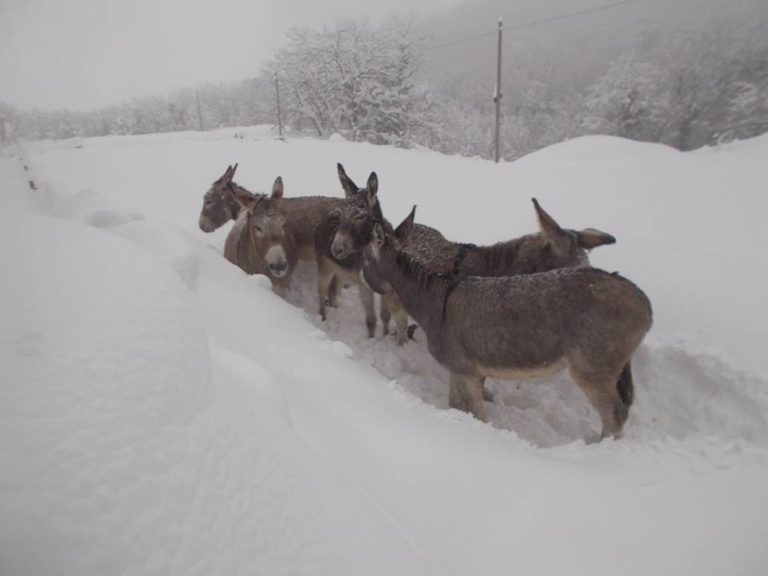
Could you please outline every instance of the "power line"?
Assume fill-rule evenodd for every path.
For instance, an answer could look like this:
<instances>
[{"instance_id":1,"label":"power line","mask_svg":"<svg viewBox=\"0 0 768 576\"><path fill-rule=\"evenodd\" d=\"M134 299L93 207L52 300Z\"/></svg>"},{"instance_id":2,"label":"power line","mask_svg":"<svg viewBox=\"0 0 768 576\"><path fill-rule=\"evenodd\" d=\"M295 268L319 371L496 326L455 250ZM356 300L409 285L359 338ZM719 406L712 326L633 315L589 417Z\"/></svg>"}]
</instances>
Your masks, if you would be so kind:
<instances>
[{"instance_id":1,"label":"power line","mask_svg":"<svg viewBox=\"0 0 768 576\"><path fill-rule=\"evenodd\" d=\"M574 12L555 16L514 26L504 26L501 30L508 31L519 30L570 18L576 17L625 5L644 1L646 0L624 0L610 4L603 5ZM497 34L497 30L491 31L463 38L437 45L425 48L426 52L454 45L468 42L476 39Z\"/></svg>"}]
</instances>

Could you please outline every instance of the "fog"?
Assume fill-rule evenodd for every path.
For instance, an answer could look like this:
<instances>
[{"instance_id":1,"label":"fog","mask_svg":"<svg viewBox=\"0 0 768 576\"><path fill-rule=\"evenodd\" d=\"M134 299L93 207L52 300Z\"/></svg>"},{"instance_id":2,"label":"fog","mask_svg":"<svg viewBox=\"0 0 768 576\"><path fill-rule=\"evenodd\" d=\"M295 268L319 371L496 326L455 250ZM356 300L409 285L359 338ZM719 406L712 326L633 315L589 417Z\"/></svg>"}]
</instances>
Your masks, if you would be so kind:
<instances>
[{"instance_id":1,"label":"fog","mask_svg":"<svg viewBox=\"0 0 768 576\"><path fill-rule=\"evenodd\" d=\"M206 0L191 2L175 0L0 0L0 101L22 108L61 108L84 109L116 103L138 97L165 93L173 89L207 82L232 81L254 76L279 45L290 27L323 25L338 18L383 18L394 11L409 12L415 4L409 0L323 0ZM421 0L414 9L420 14L441 10L456 4L458 0Z\"/></svg>"}]
</instances>

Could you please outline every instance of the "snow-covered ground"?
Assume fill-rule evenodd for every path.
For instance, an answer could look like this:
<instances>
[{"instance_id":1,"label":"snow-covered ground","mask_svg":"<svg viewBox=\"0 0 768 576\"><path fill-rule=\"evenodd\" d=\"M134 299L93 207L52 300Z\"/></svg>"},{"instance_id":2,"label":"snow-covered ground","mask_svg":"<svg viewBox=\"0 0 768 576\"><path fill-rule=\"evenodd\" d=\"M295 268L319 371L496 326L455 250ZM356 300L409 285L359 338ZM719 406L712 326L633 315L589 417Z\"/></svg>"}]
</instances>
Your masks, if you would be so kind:
<instances>
[{"instance_id":1,"label":"snow-covered ground","mask_svg":"<svg viewBox=\"0 0 768 576\"><path fill-rule=\"evenodd\" d=\"M344 142L295 139L279 143L262 127L202 134L188 133L27 144L0 157L0 261L3 283L0 318L0 574L125 574L606 574L762 574L768 570L768 370L761 361L768 334L768 308L761 303L768 275L760 222L768 207L764 184L768 137L683 154L668 148L604 137L579 138L507 164ZM532 383L492 382L491 426L447 408L447 374L427 353L422 333L402 349L388 339L368 340L355 294L348 290L325 326L315 316L314 272L303 265L287 303L272 295L265 277L247 277L220 257L228 227L207 236L196 228L202 195L229 163L240 162L236 181L253 190L266 190L277 174L284 178L286 195L342 195L334 167L339 160L359 184L376 169L384 214L397 223L418 203L417 220L435 226L451 239L487 244L536 230L532 196L567 228L597 227L617 236L618 244L593 251L593 264L625 274L650 294L655 324L633 362L637 395L622 440L586 445L582 439L596 433L599 421L567 375Z\"/></svg>"}]
</instances>

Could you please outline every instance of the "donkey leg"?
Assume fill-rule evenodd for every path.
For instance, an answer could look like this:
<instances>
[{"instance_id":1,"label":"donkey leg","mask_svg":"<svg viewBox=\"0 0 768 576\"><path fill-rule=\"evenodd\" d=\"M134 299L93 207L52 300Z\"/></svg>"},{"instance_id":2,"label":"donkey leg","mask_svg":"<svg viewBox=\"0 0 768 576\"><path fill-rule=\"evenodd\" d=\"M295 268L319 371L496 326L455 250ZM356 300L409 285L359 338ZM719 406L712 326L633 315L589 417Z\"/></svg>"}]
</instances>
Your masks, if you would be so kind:
<instances>
[{"instance_id":1,"label":"donkey leg","mask_svg":"<svg viewBox=\"0 0 768 576\"><path fill-rule=\"evenodd\" d=\"M380 298L380 315L379 315L382 325L382 335L387 336L389 332L389 324L392 314L392 309L390 299L388 294L382 294Z\"/></svg>"},{"instance_id":2,"label":"donkey leg","mask_svg":"<svg viewBox=\"0 0 768 576\"><path fill-rule=\"evenodd\" d=\"M335 275L329 263L323 258L318 259L318 284L319 306L319 311L322 321L326 320L326 307L330 304L329 299L329 290L336 284L335 279Z\"/></svg>"},{"instance_id":3,"label":"donkey leg","mask_svg":"<svg viewBox=\"0 0 768 576\"><path fill-rule=\"evenodd\" d=\"M585 394L597 412L602 422L601 440L608 436L619 438L624 424L628 416L629 405L625 403L620 394L618 384L621 375L625 373L621 370L607 372L591 370L580 370L571 366L570 373L574 380Z\"/></svg>"},{"instance_id":4,"label":"donkey leg","mask_svg":"<svg viewBox=\"0 0 768 576\"><path fill-rule=\"evenodd\" d=\"M389 293L382 296L382 303L386 302L389 313L394 317L396 341L398 345L404 345L408 339L408 315L398 297L393 293ZM387 333L385 329L385 334Z\"/></svg>"},{"instance_id":5,"label":"donkey leg","mask_svg":"<svg viewBox=\"0 0 768 576\"><path fill-rule=\"evenodd\" d=\"M375 337L376 322L373 291L365 283L359 283L359 292L361 301L365 312L366 324L369 339Z\"/></svg>"},{"instance_id":6,"label":"donkey leg","mask_svg":"<svg viewBox=\"0 0 768 576\"><path fill-rule=\"evenodd\" d=\"M404 308L401 305L395 314L394 312L396 331L396 341L398 345L404 345L409 340L408 331L408 315Z\"/></svg>"},{"instance_id":7,"label":"donkey leg","mask_svg":"<svg viewBox=\"0 0 768 576\"><path fill-rule=\"evenodd\" d=\"M331 281L327 291L327 301L329 306L334 308L338 308L339 283L339 278L334 274Z\"/></svg>"},{"instance_id":8,"label":"donkey leg","mask_svg":"<svg viewBox=\"0 0 768 576\"><path fill-rule=\"evenodd\" d=\"M449 402L450 407L471 413L478 419L482 421L487 421L487 414L483 399L483 386L484 378L476 376L468 376L451 373L450 385Z\"/></svg>"},{"instance_id":9,"label":"donkey leg","mask_svg":"<svg viewBox=\"0 0 768 576\"><path fill-rule=\"evenodd\" d=\"M274 293L283 299L286 299L286 296L288 288L287 283L282 281L283 280L278 280L272 279L272 289Z\"/></svg>"}]
</instances>

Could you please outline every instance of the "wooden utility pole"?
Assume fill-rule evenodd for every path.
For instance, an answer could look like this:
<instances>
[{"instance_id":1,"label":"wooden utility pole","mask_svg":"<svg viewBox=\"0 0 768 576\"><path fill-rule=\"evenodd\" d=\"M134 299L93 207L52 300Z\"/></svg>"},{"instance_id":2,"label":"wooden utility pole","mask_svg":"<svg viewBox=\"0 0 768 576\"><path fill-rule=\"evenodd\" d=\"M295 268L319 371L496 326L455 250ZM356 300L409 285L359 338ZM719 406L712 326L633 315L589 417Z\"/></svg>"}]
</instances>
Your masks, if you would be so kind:
<instances>
[{"instance_id":1,"label":"wooden utility pole","mask_svg":"<svg viewBox=\"0 0 768 576\"><path fill-rule=\"evenodd\" d=\"M284 141L283 127L281 109L280 99L279 84L278 74L279 73L275 72L275 87L276 93L277 115L278 119L279 139Z\"/></svg>"},{"instance_id":2,"label":"wooden utility pole","mask_svg":"<svg viewBox=\"0 0 768 576\"><path fill-rule=\"evenodd\" d=\"M495 161L497 164L500 160L500 128L501 106L502 91L501 90L501 71L502 41L503 19L500 15L498 25L498 37L497 60L497 71L496 84L494 96L494 101L496 106L495 129Z\"/></svg>"},{"instance_id":3,"label":"wooden utility pole","mask_svg":"<svg viewBox=\"0 0 768 576\"><path fill-rule=\"evenodd\" d=\"M199 94L199 91L196 91L196 110L197 114L198 126L199 131L203 132L203 126L201 110Z\"/></svg>"}]
</instances>

